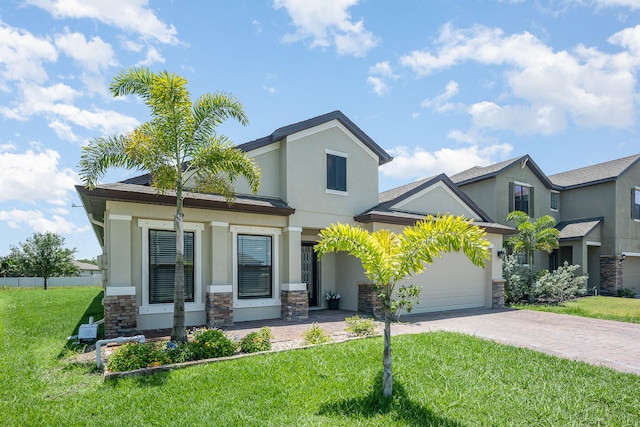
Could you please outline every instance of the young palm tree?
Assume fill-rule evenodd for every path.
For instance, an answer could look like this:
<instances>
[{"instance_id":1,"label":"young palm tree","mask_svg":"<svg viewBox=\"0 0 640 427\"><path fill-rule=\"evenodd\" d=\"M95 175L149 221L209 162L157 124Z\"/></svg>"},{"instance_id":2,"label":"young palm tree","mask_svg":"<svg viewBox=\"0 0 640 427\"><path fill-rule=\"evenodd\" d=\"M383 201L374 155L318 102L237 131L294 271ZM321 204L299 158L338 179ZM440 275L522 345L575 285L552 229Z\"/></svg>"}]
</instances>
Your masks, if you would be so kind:
<instances>
[{"instance_id":1,"label":"young palm tree","mask_svg":"<svg viewBox=\"0 0 640 427\"><path fill-rule=\"evenodd\" d=\"M233 146L225 136L216 133L216 127L229 118L234 119L244 125L248 123L242 104L233 96L223 93L205 94L193 101L186 87L187 79L165 71L156 74L145 67L123 70L115 76L110 86L113 96L138 95L151 110L151 120L140 125L128 134L93 139L83 150L79 165L81 177L85 186L93 189L109 168L116 167L146 171L152 176L151 184L160 192L174 191L176 196L176 213L174 219L174 228L176 232L176 255L174 293L174 318L171 339L178 341L186 341L184 301L184 257L183 200L184 192L189 190L207 193L220 193L232 204L235 196L233 182L240 176L245 178L253 192L257 192L260 181L260 172L255 162Z\"/></svg>"},{"instance_id":2,"label":"young palm tree","mask_svg":"<svg viewBox=\"0 0 640 427\"><path fill-rule=\"evenodd\" d=\"M333 225L321 231L321 239L314 249L320 257L329 252L345 251L360 260L367 276L374 284L382 302L384 313L383 391L383 396L388 397L392 395L391 323L394 312L403 306L410 308L411 300L418 296L420 289L414 286L407 292L398 292L395 285L402 279L420 273L442 253L462 250L474 265L484 267L485 260L489 258L489 243L485 238L486 232L462 217L446 215L436 217L430 216L405 229L403 234L398 235L387 230L371 232L361 228L343 224Z\"/></svg>"},{"instance_id":3,"label":"young palm tree","mask_svg":"<svg viewBox=\"0 0 640 427\"><path fill-rule=\"evenodd\" d=\"M556 222L554 218L548 215L542 216L534 220L525 213L521 211L513 211L507 215L507 220L515 222L519 233L507 240L507 244L510 245L515 253L525 255L530 269L533 269L533 251L542 250L550 253L558 247L559 231L555 228Z\"/></svg>"}]
</instances>

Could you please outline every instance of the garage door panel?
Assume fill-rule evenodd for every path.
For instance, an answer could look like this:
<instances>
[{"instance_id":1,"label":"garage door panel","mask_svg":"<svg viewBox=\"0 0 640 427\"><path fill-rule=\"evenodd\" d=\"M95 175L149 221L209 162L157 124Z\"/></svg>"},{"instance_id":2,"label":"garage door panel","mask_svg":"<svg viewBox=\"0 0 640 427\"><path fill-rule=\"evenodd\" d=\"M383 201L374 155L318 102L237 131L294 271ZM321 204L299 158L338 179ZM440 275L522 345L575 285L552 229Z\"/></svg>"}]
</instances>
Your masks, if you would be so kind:
<instances>
[{"instance_id":1,"label":"garage door panel","mask_svg":"<svg viewBox=\"0 0 640 427\"><path fill-rule=\"evenodd\" d=\"M427 270L419 275L400 281L401 286L411 284L422 287L419 299L419 304L415 305L412 312L417 313L484 307L486 304L485 271L481 268L475 266L462 254L455 253L445 255L427 267Z\"/></svg>"}]
</instances>

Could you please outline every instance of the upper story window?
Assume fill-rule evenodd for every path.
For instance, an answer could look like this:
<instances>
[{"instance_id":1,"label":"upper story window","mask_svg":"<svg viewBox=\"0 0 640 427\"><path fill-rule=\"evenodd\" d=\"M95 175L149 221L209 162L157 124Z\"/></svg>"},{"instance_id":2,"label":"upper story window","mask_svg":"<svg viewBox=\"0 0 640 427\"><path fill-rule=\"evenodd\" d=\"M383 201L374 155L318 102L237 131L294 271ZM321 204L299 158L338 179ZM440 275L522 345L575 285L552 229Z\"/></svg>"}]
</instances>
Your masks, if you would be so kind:
<instances>
[{"instance_id":1,"label":"upper story window","mask_svg":"<svg viewBox=\"0 0 640 427\"><path fill-rule=\"evenodd\" d=\"M533 187L528 184L517 182L510 182L509 212L516 211L521 211L533 218Z\"/></svg>"},{"instance_id":2,"label":"upper story window","mask_svg":"<svg viewBox=\"0 0 640 427\"><path fill-rule=\"evenodd\" d=\"M343 192L347 192L347 154L334 152L328 150L326 151L327 167L327 190Z\"/></svg>"},{"instance_id":3,"label":"upper story window","mask_svg":"<svg viewBox=\"0 0 640 427\"><path fill-rule=\"evenodd\" d=\"M631 215L634 220L640 220L640 188L636 188L638 187L632 189L632 206Z\"/></svg>"},{"instance_id":4,"label":"upper story window","mask_svg":"<svg viewBox=\"0 0 640 427\"><path fill-rule=\"evenodd\" d=\"M555 191L551 191L550 196L551 197L550 202L550 209L553 211L558 211L559 209L559 192Z\"/></svg>"},{"instance_id":5,"label":"upper story window","mask_svg":"<svg viewBox=\"0 0 640 427\"><path fill-rule=\"evenodd\" d=\"M173 303L174 299L174 287L176 252L176 232L169 230L149 230L149 303L154 304ZM194 232L184 232L184 274L185 302L194 302Z\"/></svg>"}]
</instances>

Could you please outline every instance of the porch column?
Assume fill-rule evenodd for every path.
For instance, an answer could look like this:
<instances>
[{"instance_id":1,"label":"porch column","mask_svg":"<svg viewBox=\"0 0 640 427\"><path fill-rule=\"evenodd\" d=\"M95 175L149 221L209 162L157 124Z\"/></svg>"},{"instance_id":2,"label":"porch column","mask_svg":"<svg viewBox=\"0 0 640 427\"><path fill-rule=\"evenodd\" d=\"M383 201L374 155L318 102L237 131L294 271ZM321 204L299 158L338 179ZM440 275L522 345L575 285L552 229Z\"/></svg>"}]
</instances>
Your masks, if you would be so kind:
<instances>
[{"instance_id":1,"label":"porch column","mask_svg":"<svg viewBox=\"0 0 640 427\"><path fill-rule=\"evenodd\" d=\"M136 287L132 285L132 253L131 216L108 213L107 218L108 223L105 228L105 248L102 263L105 270L106 282L103 304L104 308L104 330L106 338L130 335L137 333L137 308L139 304L136 295Z\"/></svg>"},{"instance_id":2,"label":"porch column","mask_svg":"<svg viewBox=\"0 0 640 427\"><path fill-rule=\"evenodd\" d=\"M234 311L232 275L232 258L229 252L231 246L229 241L231 236L228 222L210 222L212 247L211 265L212 285L208 286L205 297L205 306L207 326L212 327L218 327L231 326L233 322Z\"/></svg>"},{"instance_id":3,"label":"porch column","mask_svg":"<svg viewBox=\"0 0 640 427\"><path fill-rule=\"evenodd\" d=\"M505 279L492 279L492 301L491 308L504 308L504 291Z\"/></svg>"},{"instance_id":4,"label":"porch column","mask_svg":"<svg viewBox=\"0 0 640 427\"><path fill-rule=\"evenodd\" d=\"M284 229L283 238L283 250L284 264L281 277L282 281L280 296L281 300L281 318L288 320L301 320L308 319L308 295L306 285L301 279L301 243L302 227L288 227Z\"/></svg>"},{"instance_id":5,"label":"porch column","mask_svg":"<svg viewBox=\"0 0 640 427\"><path fill-rule=\"evenodd\" d=\"M623 260L621 256L613 255L602 255L600 258L600 282L602 295L609 296L617 296L617 291L623 288L624 283L623 270Z\"/></svg>"}]
</instances>

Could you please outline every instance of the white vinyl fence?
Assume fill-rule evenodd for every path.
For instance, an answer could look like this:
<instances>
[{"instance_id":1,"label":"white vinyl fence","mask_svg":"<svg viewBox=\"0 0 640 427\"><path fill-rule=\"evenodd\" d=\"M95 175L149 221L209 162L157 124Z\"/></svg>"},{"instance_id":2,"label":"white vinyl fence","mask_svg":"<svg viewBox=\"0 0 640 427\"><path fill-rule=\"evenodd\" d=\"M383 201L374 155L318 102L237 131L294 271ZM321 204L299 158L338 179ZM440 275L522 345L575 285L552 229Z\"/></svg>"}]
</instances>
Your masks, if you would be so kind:
<instances>
[{"instance_id":1,"label":"white vinyl fence","mask_svg":"<svg viewBox=\"0 0 640 427\"><path fill-rule=\"evenodd\" d=\"M102 286L102 274L96 274L92 276L66 277L50 277L47 282L48 287L75 286ZM10 278L0 277L0 287L39 288L44 288L44 279L40 277L12 277Z\"/></svg>"}]
</instances>

